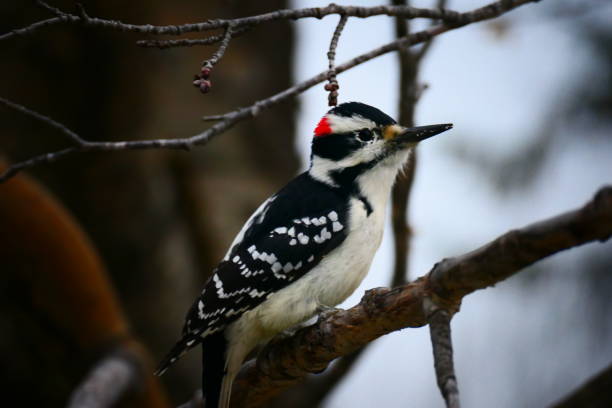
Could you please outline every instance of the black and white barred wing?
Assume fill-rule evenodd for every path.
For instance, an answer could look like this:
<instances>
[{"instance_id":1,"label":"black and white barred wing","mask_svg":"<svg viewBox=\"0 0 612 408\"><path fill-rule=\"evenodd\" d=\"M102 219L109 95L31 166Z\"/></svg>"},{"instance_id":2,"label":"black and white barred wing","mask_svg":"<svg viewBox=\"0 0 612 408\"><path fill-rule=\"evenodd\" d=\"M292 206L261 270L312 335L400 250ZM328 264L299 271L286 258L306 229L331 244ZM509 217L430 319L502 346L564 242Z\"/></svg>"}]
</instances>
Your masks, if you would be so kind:
<instances>
[{"instance_id":1,"label":"black and white barred wing","mask_svg":"<svg viewBox=\"0 0 612 408\"><path fill-rule=\"evenodd\" d=\"M183 333L183 337L160 366L160 370L164 370L190 348L196 345L204 338L223 329L246 312L256 307L271 295L294 282L318 264L323 257L339 245L345 239L348 228L346 216L346 209L341 207L315 211L293 211L296 217L270 215L288 214L283 211L282 199L268 204L269 208L264 206L259 212L268 216L259 216L255 214L239 242L235 244L224 261L217 268L189 312ZM292 208L301 207L293 203Z\"/></svg>"},{"instance_id":2,"label":"black and white barred wing","mask_svg":"<svg viewBox=\"0 0 612 408\"><path fill-rule=\"evenodd\" d=\"M346 236L345 226L346 221L340 219L339 211L329 210L325 213L318 213L292 219L284 223L265 222L251 225L251 230L246 232L243 241L230 252L228 259L221 263L197 302L186 331L204 337L221 329L245 312L254 308L269 296L290 284L313 268L324 256L340 244Z\"/></svg>"}]
</instances>

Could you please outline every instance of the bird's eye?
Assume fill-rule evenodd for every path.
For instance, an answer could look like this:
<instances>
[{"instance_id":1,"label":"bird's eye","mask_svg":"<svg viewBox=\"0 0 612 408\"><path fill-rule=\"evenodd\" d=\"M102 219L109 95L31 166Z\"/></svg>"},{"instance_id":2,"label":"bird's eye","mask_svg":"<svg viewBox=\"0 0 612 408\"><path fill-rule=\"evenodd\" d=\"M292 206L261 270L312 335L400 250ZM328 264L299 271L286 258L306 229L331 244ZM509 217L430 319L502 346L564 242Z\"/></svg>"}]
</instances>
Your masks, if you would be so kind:
<instances>
[{"instance_id":1,"label":"bird's eye","mask_svg":"<svg viewBox=\"0 0 612 408\"><path fill-rule=\"evenodd\" d=\"M364 142L366 142L371 140L375 137L374 136L373 132L369 129L363 129L359 131L358 130L357 137L358 139Z\"/></svg>"}]
</instances>

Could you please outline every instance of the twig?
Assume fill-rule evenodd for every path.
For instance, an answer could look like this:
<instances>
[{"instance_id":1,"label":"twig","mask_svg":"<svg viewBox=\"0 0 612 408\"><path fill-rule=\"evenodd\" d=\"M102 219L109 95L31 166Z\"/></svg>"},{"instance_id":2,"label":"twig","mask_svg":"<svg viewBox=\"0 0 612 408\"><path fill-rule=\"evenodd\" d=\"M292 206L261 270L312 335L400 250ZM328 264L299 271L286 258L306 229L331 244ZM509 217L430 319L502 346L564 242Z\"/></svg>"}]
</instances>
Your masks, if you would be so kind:
<instances>
[{"instance_id":1,"label":"twig","mask_svg":"<svg viewBox=\"0 0 612 408\"><path fill-rule=\"evenodd\" d=\"M429 41L425 42L420 50L416 53L416 57L419 61L423 59L429 51L430 50L433 43L433 39ZM441 10L445 9L446 8L447 0L438 0L437 5L436 7ZM431 23L434 24L434 22Z\"/></svg>"},{"instance_id":2,"label":"twig","mask_svg":"<svg viewBox=\"0 0 612 408\"><path fill-rule=\"evenodd\" d=\"M217 51L213 54L211 58L203 62L201 66L212 68L223 56L231 39L232 39L233 27L234 26L230 25L226 28L223 38L219 47Z\"/></svg>"},{"instance_id":3,"label":"twig","mask_svg":"<svg viewBox=\"0 0 612 408\"><path fill-rule=\"evenodd\" d=\"M337 101L339 85L336 77L335 60L337 47L339 39L349 17L343 14L340 18L335 29L329 46L329 50L327 54L328 60L328 73L327 78L328 82L325 86L325 90L329 92L328 99L328 106L337 106Z\"/></svg>"},{"instance_id":4,"label":"twig","mask_svg":"<svg viewBox=\"0 0 612 408\"><path fill-rule=\"evenodd\" d=\"M476 250L458 257L446 259L436 264L427 275L405 286L393 289L378 288L367 291L360 303L352 308L335 314L295 333L292 337L275 342L260 353L256 361L246 363L237 379L233 399L237 406L258 407L282 390L298 382L309 373L322 371L334 358L351 353L385 334L408 327L420 327L428 323L422 307L424 298L434 296L438 305L452 309L468 294L506 279L529 265L560 251L591 242L608 240L612 235L612 185L602 189L583 207L505 234Z\"/></svg>"},{"instance_id":5,"label":"twig","mask_svg":"<svg viewBox=\"0 0 612 408\"><path fill-rule=\"evenodd\" d=\"M129 354L124 350L113 353L99 362L94 367L84 380L75 390L71 396L66 408L108 408L116 406L124 394L130 390L144 385L143 370L139 365L137 357Z\"/></svg>"},{"instance_id":6,"label":"twig","mask_svg":"<svg viewBox=\"0 0 612 408\"><path fill-rule=\"evenodd\" d=\"M440 20L453 24L462 22L461 14L455 11L447 10L439 10L409 7L382 6L368 7L342 6L331 4L325 7L279 10L254 16L232 19L220 19L208 20L203 22L179 25L157 26L148 24L144 25L129 24L119 21L92 17L85 20L82 16L64 12L55 8L61 14L54 18L35 23L25 27L0 35L0 41L12 39L21 36L32 34L42 28L53 25L66 24L80 24L88 27L108 29L123 32L158 35L181 35L187 33L208 31L218 29L224 29L231 25L236 29L245 26L253 26L273 21L290 19L294 20L306 18L322 18L329 15L341 14L349 17L366 18L381 15L405 17L409 19L418 18L426 18ZM513 0L513 4L519 2L523 3L527 0Z\"/></svg>"},{"instance_id":7,"label":"twig","mask_svg":"<svg viewBox=\"0 0 612 408\"><path fill-rule=\"evenodd\" d=\"M438 386L448 408L460 408L459 395L453 362L453 354L450 323L451 317L449 312L435 304L430 297L425 297L423 300L424 313L429 323L430 333L434 358L434 364Z\"/></svg>"},{"instance_id":8,"label":"twig","mask_svg":"<svg viewBox=\"0 0 612 408\"><path fill-rule=\"evenodd\" d=\"M189 150L195 146L204 145L214 137L224 132L243 120L257 116L260 112L304 91L321 82L327 78L327 70L313 77L269 97L244 108L240 108L222 115L223 119L211 127L196 135L187 138L167 139L158 139L146 141L90 142L62 151L36 156L26 161L19 162L9 167L0 177L0 182L4 182L22 170L43 163L48 163L69 154L79 151L99 151L138 150L164 148ZM427 41L438 35L465 25L497 17L505 11L501 6L500 0L470 12L458 14L457 21L462 21L452 26L441 24L393 41L387 44L360 55L336 67L336 73L341 73L363 63L392 51ZM538 0L513 0L514 7Z\"/></svg>"},{"instance_id":9,"label":"twig","mask_svg":"<svg viewBox=\"0 0 612 408\"><path fill-rule=\"evenodd\" d=\"M63 134L70 140L79 145L83 145L87 143L77 134L73 131L68 128L64 125L46 116L32 110L24 106L11 101L4 98L0 97L0 104L29 116L36 120L41 122L53 128L59 130Z\"/></svg>"},{"instance_id":10,"label":"twig","mask_svg":"<svg viewBox=\"0 0 612 408\"><path fill-rule=\"evenodd\" d=\"M202 93L207 93L210 91L212 84L209 78L212 72L214 65L216 65L223 56L232 38L233 29L233 25L229 24L226 28L220 45L215 53L209 59L202 62L200 73L194 77L193 85L199 88Z\"/></svg>"},{"instance_id":11,"label":"twig","mask_svg":"<svg viewBox=\"0 0 612 408\"><path fill-rule=\"evenodd\" d=\"M36 0L36 5L41 8L47 11L56 16L61 17L65 15L67 14L65 13L58 8L52 6L45 2L41 0Z\"/></svg>"},{"instance_id":12,"label":"twig","mask_svg":"<svg viewBox=\"0 0 612 408\"><path fill-rule=\"evenodd\" d=\"M152 48L167 49L179 47L187 47L203 45L211 45L219 42L223 40L225 36L225 33L221 34L199 39L164 40L140 40L136 42L136 45L146 48ZM232 39L237 37L249 31L251 27L245 26L232 31Z\"/></svg>"}]
</instances>

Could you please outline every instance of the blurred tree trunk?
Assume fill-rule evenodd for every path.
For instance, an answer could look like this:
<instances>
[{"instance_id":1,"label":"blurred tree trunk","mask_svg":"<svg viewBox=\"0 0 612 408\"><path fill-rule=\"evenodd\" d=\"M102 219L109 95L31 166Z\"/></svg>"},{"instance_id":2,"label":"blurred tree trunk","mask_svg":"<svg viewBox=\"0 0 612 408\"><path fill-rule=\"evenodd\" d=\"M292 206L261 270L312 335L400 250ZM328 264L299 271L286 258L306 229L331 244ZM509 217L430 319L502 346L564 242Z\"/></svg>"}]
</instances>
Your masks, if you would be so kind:
<instances>
[{"instance_id":1,"label":"blurred tree trunk","mask_svg":"<svg viewBox=\"0 0 612 408\"><path fill-rule=\"evenodd\" d=\"M75 215L103 257L135 333L149 346L154 356L161 357L178 338L185 314L206 278L248 216L260 202L294 176L300 164L294 148L295 106L287 102L254 120L237 127L205 147L193 152L133 152L84 154L31 172L46 184ZM264 26L234 41L212 74L213 90L204 96L190 85L200 63L214 52L215 47L198 47L163 51L137 48L134 43L139 37L100 30L83 30L76 27L55 27L37 36L3 44L3 63L0 67L0 88L5 96L55 118L90 140L139 139L193 135L205 127L198 119L202 115L220 113L271 94L290 85L293 38L291 23L284 21ZM137 23L170 24L219 17L236 17L287 7L286 1L276 0L263 3L246 3L221 1L168 3L160 1L127 3L95 0L83 2L89 14ZM12 112L1 111L2 135L1 152L14 160L63 145L62 136ZM199 356L194 355L170 370L164 378L174 402L187 400L200 381ZM32 6L10 2L0 5L0 29L5 32L38 19L43 13ZM27 361L12 361L26 372L37 373L32 382L50 381L54 374ZM10 349L26 347L16 332L3 341L3 355L10 354ZM69 1L57 1L55 5L71 9L75 4ZM46 393L45 387L35 387L34 392Z\"/></svg>"}]
</instances>

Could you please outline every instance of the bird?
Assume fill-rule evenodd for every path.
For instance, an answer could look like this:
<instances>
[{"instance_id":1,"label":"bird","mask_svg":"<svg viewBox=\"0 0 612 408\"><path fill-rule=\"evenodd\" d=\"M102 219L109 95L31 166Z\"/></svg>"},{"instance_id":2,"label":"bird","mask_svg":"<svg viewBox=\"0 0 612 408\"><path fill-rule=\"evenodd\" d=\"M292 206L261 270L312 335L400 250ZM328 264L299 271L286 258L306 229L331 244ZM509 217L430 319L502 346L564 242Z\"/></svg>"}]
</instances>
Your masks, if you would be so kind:
<instances>
[{"instance_id":1,"label":"bird","mask_svg":"<svg viewBox=\"0 0 612 408\"><path fill-rule=\"evenodd\" d=\"M188 312L180 339L160 363L156 374L161 375L191 348L202 345L203 393L207 407L228 408L233 382L244 360L250 352L276 335L321 313L328 312L351 295L366 275L382 239L386 209L393 183L413 148L421 141L452 128L452 123L406 128L378 109L360 102L347 102L330 109L320 120L314 130L309 168L261 204L241 229Z\"/></svg>"}]
</instances>

